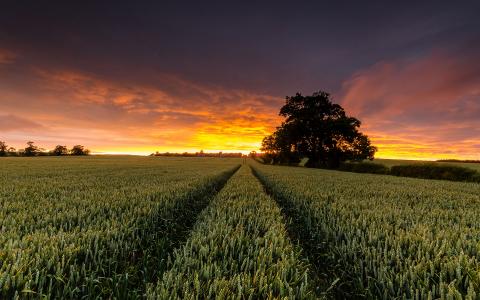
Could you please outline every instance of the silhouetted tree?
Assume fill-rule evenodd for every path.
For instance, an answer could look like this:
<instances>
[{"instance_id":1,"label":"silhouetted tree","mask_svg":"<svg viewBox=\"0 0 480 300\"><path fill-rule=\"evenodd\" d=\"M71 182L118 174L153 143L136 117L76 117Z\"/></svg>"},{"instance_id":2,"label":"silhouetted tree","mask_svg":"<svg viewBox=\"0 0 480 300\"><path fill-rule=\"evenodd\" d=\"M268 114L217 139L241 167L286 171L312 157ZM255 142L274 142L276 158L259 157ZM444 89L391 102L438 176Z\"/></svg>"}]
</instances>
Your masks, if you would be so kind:
<instances>
[{"instance_id":1,"label":"silhouetted tree","mask_svg":"<svg viewBox=\"0 0 480 300\"><path fill-rule=\"evenodd\" d=\"M16 156L18 155L15 148L13 147L9 147L7 151L8 155L11 156Z\"/></svg>"},{"instance_id":2,"label":"silhouetted tree","mask_svg":"<svg viewBox=\"0 0 480 300\"><path fill-rule=\"evenodd\" d=\"M340 105L332 103L328 93L320 91L315 93L311 96L304 96L298 93L294 97L286 97L286 103L281 109L279 115L286 117L281 126L271 135L264 138L262 145L262 151L273 157L274 163L296 162L301 157L309 157L306 166L313 167L325 166L334 168L339 166L341 161L354 160L373 159L376 149L370 142L367 136L358 131L361 123L358 119L347 116L344 110Z\"/></svg>"},{"instance_id":3,"label":"silhouetted tree","mask_svg":"<svg viewBox=\"0 0 480 300\"><path fill-rule=\"evenodd\" d=\"M264 138L261 149L265 153L262 157L265 162L276 164L297 164L300 160L300 154L295 147L295 142L294 137L289 125L283 124L282 126L278 127L276 131L271 135Z\"/></svg>"},{"instance_id":4,"label":"silhouetted tree","mask_svg":"<svg viewBox=\"0 0 480 300\"><path fill-rule=\"evenodd\" d=\"M24 155L27 156L35 156L39 154L40 152L40 148L34 145L34 142L30 141L27 142L27 146L24 150Z\"/></svg>"},{"instance_id":5,"label":"silhouetted tree","mask_svg":"<svg viewBox=\"0 0 480 300\"><path fill-rule=\"evenodd\" d=\"M4 141L0 141L0 156L6 156L8 147L6 143Z\"/></svg>"},{"instance_id":6,"label":"silhouetted tree","mask_svg":"<svg viewBox=\"0 0 480 300\"><path fill-rule=\"evenodd\" d=\"M75 145L75 147L74 145L70 151L70 154L73 155L87 155L91 152L83 146L81 145Z\"/></svg>"},{"instance_id":7,"label":"silhouetted tree","mask_svg":"<svg viewBox=\"0 0 480 300\"><path fill-rule=\"evenodd\" d=\"M68 150L66 146L58 145L50 152L54 155L57 156L67 155L68 154Z\"/></svg>"}]
</instances>

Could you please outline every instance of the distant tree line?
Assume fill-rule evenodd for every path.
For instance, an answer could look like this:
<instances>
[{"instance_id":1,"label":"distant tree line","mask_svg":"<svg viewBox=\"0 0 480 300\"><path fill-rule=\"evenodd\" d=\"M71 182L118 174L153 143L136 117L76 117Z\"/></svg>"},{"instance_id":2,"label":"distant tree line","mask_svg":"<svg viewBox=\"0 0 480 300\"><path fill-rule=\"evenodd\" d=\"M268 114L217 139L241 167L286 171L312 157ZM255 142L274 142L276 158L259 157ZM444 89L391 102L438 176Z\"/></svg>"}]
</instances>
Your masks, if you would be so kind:
<instances>
[{"instance_id":1,"label":"distant tree line","mask_svg":"<svg viewBox=\"0 0 480 300\"><path fill-rule=\"evenodd\" d=\"M437 160L437 162L445 162L462 163L480 163L480 160L469 160L453 159L439 159L441 160Z\"/></svg>"},{"instance_id":2,"label":"distant tree line","mask_svg":"<svg viewBox=\"0 0 480 300\"><path fill-rule=\"evenodd\" d=\"M163 152L165 153L156 152L151 154L150 156L158 156L177 157L212 157L233 158L239 158L243 157L243 153L225 153L221 152L213 153L207 153L202 150L199 152L191 153L187 152L179 153Z\"/></svg>"},{"instance_id":3,"label":"distant tree line","mask_svg":"<svg viewBox=\"0 0 480 300\"><path fill-rule=\"evenodd\" d=\"M91 151L80 145L75 145L70 149L63 145L58 145L53 149L49 151L43 148L36 146L33 141L28 141L25 148L17 149L13 147L9 147L4 141L0 141L0 156L59 156L74 155L72 156L89 155Z\"/></svg>"}]
</instances>

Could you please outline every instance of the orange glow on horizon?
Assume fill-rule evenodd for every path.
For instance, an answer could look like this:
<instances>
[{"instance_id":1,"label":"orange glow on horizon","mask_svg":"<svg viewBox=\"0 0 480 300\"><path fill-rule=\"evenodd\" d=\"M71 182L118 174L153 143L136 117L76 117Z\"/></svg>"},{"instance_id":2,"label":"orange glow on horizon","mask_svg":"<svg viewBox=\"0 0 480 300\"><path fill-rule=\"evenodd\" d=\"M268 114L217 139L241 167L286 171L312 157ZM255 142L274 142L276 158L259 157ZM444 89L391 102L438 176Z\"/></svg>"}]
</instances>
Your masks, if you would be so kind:
<instances>
[{"instance_id":1,"label":"orange glow on horizon","mask_svg":"<svg viewBox=\"0 0 480 300\"><path fill-rule=\"evenodd\" d=\"M182 153L186 152L191 153L199 152L202 150L206 153L216 153L220 152L227 153L240 153L247 154L253 151L260 153L261 140L264 136L253 135L251 136L238 134L233 136L232 135L216 133L217 134L199 134L196 138L196 146L188 147L156 147L152 146L134 147L91 147L94 149L93 154L115 154L138 155L149 155L157 151L161 153L169 152L172 153ZM441 159L468 159L479 160L480 156L462 154L461 150L450 149L450 153L440 151L438 152L431 152L426 146L419 144L414 144L410 142L386 143L382 143L382 138L372 138L372 142L378 149L375 158L382 159L409 160L416 160L433 161ZM238 128L240 132L244 128Z\"/></svg>"},{"instance_id":2,"label":"orange glow on horizon","mask_svg":"<svg viewBox=\"0 0 480 300\"><path fill-rule=\"evenodd\" d=\"M162 152L240 152L246 154L252 151L258 152L263 138L275 130L282 120L277 111L284 103L283 97L201 85L170 76L159 76L159 86L124 83L70 70L55 70L34 68L29 83L26 75L21 82L9 81L9 76L0 86L2 90L0 97L0 140L18 149L24 148L27 141L32 140L40 147L50 150L58 144L70 146L81 143L95 154L121 154L148 155L157 151ZM478 95L478 83L451 87L452 91L445 96L439 92L440 88L448 89L442 83L432 82L430 90L425 91L421 79L408 81L419 73L425 73L426 78L432 77L429 70L436 66L440 58L434 57L403 68L394 64L380 64L357 74L343 86L344 91L339 94L340 103L348 113L363 121L361 130L371 138L372 144L378 147L377 158L426 160L447 159L480 159L479 118L473 114L479 106L474 97L457 100L463 105L458 109L451 104L453 97L463 91L469 91L471 97ZM452 75L452 71L439 68L435 73ZM447 114L450 113L450 119L443 122L433 123ZM424 101L417 101L419 94ZM408 83L409 89L403 88Z\"/></svg>"}]
</instances>

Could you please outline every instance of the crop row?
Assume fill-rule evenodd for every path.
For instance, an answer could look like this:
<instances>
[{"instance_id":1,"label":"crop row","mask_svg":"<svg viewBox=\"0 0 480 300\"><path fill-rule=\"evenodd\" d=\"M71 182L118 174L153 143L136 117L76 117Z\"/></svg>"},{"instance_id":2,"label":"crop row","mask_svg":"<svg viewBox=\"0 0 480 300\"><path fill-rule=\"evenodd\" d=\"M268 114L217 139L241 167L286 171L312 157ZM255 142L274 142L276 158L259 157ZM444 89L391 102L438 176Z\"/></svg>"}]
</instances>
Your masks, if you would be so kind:
<instances>
[{"instance_id":1,"label":"crop row","mask_svg":"<svg viewBox=\"0 0 480 300\"><path fill-rule=\"evenodd\" d=\"M294 168L296 176L292 176L292 168L286 167L267 166L252 162L256 174L271 194L291 217L297 231L296 236L300 237L311 262L315 262L331 280L340 279L336 284L336 296L340 298L362 297L366 298L447 299L475 299L480 296L480 207L480 185L472 183L460 183L392 177L380 175L358 174L334 171Z\"/></svg>"},{"instance_id":2,"label":"crop row","mask_svg":"<svg viewBox=\"0 0 480 300\"><path fill-rule=\"evenodd\" d=\"M58 158L40 158L33 160L26 158L12 158L3 160L0 175L0 298L54 298L107 297L128 298L141 297L144 293L146 283L155 279L162 271L169 253L177 246L201 209L206 206L211 195L222 186L238 166L238 161L180 161L151 158L77 158Z\"/></svg>"},{"instance_id":3,"label":"crop row","mask_svg":"<svg viewBox=\"0 0 480 300\"><path fill-rule=\"evenodd\" d=\"M313 288L310 284L307 263L300 258L299 249L291 243L288 237L280 210L274 201L264 193L261 185L252 174L250 168L244 165L229 181L205 210L201 214L186 243L174 252L173 260L170 264L170 270L163 275L156 286L151 286L148 292L148 298L155 299L267 299L277 298L304 299L313 297Z\"/></svg>"}]
</instances>

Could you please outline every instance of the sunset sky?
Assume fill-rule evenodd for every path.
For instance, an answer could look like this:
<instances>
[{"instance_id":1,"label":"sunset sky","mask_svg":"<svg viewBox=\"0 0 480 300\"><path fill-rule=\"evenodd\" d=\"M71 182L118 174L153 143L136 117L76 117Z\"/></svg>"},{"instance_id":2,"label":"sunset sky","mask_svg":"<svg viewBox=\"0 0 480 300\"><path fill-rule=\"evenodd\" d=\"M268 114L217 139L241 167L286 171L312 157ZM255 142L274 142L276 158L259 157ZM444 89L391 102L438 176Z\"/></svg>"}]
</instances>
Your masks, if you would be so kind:
<instances>
[{"instance_id":1,"label":"sunset sky","mask_svg":"<svg viewBox=\"0 0 480 300\"><path fill-rule=\"evenodd\" d=\"M247 152L258 149L264 136L272 132L281 121L278 112L288 95L325 90L352 115L362 120L362 129L379 149L376 157L418 159L459 158L480 160L480 1L421 1L374 2L364 1L289 1L287 5L276 1L258 3L245 1L228 2L192 1L129 1L129 5L114 1L4 1L0 6L0 139L17 148L23 147L28 139L49 150L56 144L81 144L98 153L119 153L148 154L152 152L219 151Z\"/></svg>"}]
</instances>

